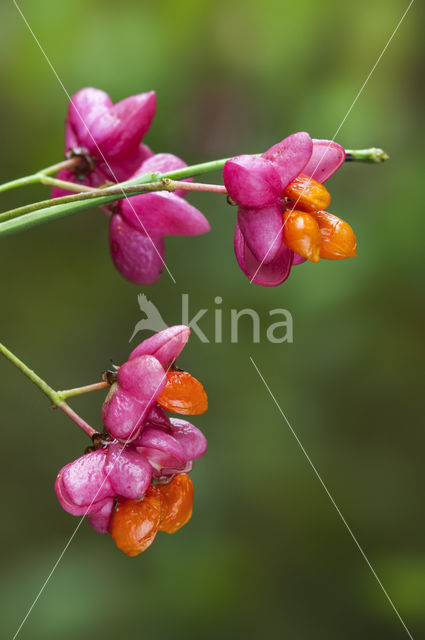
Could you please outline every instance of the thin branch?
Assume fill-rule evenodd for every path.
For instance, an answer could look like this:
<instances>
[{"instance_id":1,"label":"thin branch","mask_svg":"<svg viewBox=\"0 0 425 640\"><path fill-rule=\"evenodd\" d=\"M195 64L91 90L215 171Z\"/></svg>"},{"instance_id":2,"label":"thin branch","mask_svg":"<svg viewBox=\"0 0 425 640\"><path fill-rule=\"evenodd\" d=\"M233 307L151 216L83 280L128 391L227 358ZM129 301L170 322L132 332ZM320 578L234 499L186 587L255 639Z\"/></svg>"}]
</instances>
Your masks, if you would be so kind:
<instances>
[{"instance_id":1,"label":"thin branch","mask_svg":"<svg viewBox=\"0 0 425 640\"><path fill-rule=\"evenodd\" d=\"M59 408L85 432L90 437L97 433L95 429L93 428L85 421L64 401L59 392L55 391L52 387L30 368L4 345L0 342L0 352L40 389L50 400L54 406Z\"/></svg>"}]
</instances>

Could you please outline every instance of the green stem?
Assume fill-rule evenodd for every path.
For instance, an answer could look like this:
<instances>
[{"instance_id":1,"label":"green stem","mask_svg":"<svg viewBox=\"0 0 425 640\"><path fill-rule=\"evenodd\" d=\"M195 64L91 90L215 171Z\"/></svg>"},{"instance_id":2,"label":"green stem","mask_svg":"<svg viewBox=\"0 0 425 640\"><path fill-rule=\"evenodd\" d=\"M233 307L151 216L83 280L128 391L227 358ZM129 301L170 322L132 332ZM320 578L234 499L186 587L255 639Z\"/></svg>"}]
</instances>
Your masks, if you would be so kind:
<instances>
[{"instance_id":1,"label":"green stem","mask_svg":"<svg viewBox=\"0 0 425 640\"><path fill-rule=\"evenodd\" d=\"M92 384L66 390L58 391L57 393L60 398L64 400L64 399L80 395L94 391L107 389L111 386L108 382L102 381L103 382L94 383Z\"/></svg>"},{"instance_id":2,"label":"green stem","mask_svg":"<svg viewBox=\"0 0 425 640\"><path fill-rule=\"evenodd\" d=\"M34 203L10 210L0 214L0 223L32 212L36 212L53 207L57 208L58 205L67 205L76 202L83 201L83 205L80 209L90 208L91 204L85 204L85 201L100 197L107 190L105 189L90 189L86 192L82 193L69 195L58 198L50 199ZM147 184L139 187L132 186L128 187L128 193L132 195L155 190L164 189L157 182L153 183L148 182ZM118 193L122 195L122 191L127 189L127 187L113 186ZM151 180L157 174L144 174ZM118 199L115 197L108 199L112 201ZM67 215L66 210L62 215ZM125 193L122 197L126 197Z\"/></svg>"},{"instance_id":3,"label":"green stem","mask_svg":"<svg viewBox=\"0 0 425 640\"><path fill-rule=\"evenodd\" d=\"M72 169L80 164L82 158L77 157L73 157L57 163L39 171L38 173L46 176L57 173L64 169Z\"/></svg>"},{"instance_id":4,"label":"green stem","mask_svg":"<svg viewBox=\"0 0 425 640\"><path fill-rule=\"evenodd\" d=\"M50 387L47 383L23 362L16 356L4 345L0 342L0 352L6 357L19 369L35 384L48 396L52 403L57 404L57 395L55 390Z\"/></svg>"},{"instance_id":5,"label":"green stem","mask_svg":"<svg viewBox=\"0 0 425 640\"><path fill-rule=\"evenodd\" d=\"M34 174L29 176L25 176L21 178L4 183L0 187L0 193L7 191L11 189L29 185L31 184L40 183L40 178L39 174Z\"/></svg>"},{"instance_id":6,"label":"green stem","mask_svg":"<svg viewBox=\"0 0 425 640\"><path fill-rule=\"evenodd\" d=\"M354 161L368 163L378 164L384 162L391 157L382 149L378 148L368 148L370 149L350 150L346 149L346 162L350 162Z\"/></svg>"},{"instance_id":7,"label":"green stem","mask_svg":"<svg viewBox=\"0 0 425 640\"><path fill-rule=\"evenodd\" d=\"M204 183L192 183L168 179L161 176L161 179L156 178L154 182L148 182L144 184L122 184L100 189L89 189L87 192L69 195L59 198L51 199L17 208L0 214L0 223L20 217L32 212L37 212L47 209L76 202L84 202L79 210L95 206L90 203L84 205L85 201L102 198L102 201L111 202L131 196L148 192L163 191L173 192L177 190L194 191L205 191L223 194L227 194L227 190L224 186ZM139 182L144 177L151 179L156 177L156 174L144 174L146 175L138 178ZM0 224L0 234L5 231L4 226ZM104 194L109 195L107 200L103 198ZM67 211L62 215L67 215ZM55 215L52 217L60 217Z\"/></svg>"},{"instance_id":8,"label":"green stem","mask_svg":"<svg viewBox=\"0 0 425 640\"><path fill-rule=\"evenodd\" d=\"M71 169L77 165L81 160L78 158L73 158L48 167L31 175L7 182L1 185L0 186L0 193L11 189L38 183L42 183L45 177L58 172L64 169Z\"/></svg>"},{"instance_id":9,"label":"green stem","mask_svg":"<svg viewBox=\"0 0 425 640\"><path fill-rule=\"evenodd\" d=\"M56 391L37 374L31 369L4 345L0 342L0 352L34 383L51 401L54 406L59 408L83 430L90 437L96 433L96 430L94 429L86 422L65 402L61 392Z\"/></svg>"},{"instance_id":10,"label":"green stem","mask_svg":"<svg viewBox=\"0 0 425 640\"><path fill-rule=\"evenodd\" d=\"M84 184L69 182L43 175L43 176L40 182L45 185L54 186L66 190L78 193L83 192L89 192L93 191L93 188L85 185Z\"/></svg>"},{"instance_id":11,"label":"green stem","mask_svg":"<svg viewBox=\"0 0 425 640\"><path fill-rule=\"evenodd\" d=\"M222 169L229 158L225 158L195 165L162 174L149 173L106 188L75 194L33 204L6 212L0 215L0 235L5 235L23 230L45 222L76 213L89 208L103 206L132 195L153 191L163 190L172 191L176 188L169 181L179 181L187 178ZM388 159L388 155L381 149L372 148L363 150L346 150L348 161L355 161L373 163L379 163ZM216 191L220 185L214 185ZM220 190L220 194L226 192ZM179 186L178 188L189 188Z\"/></svg>"},{"instance_id":12,"label":"green stem","mask_svg":"<svg viewBox=\"0 0 425 640\"><path fill-rule=\"evenodd\" d=\"M63 169L71 169L77 165L82 159L75 157L55 164L30 175L0 185L0 193L7 190L36 183L43 182L43 178L52 174L57 173ZM170 177L176 179L182 179L221 169L229 158L225 158L195 165L188 167L177 172L171 172L167 173L162 177ZM376 148L357 150L346 149L346 161L356 161L370 163L380 163L390 158L382 149ZM127 181L128 184L137 184L137 178L132 181ZM69 186L67 190L72 190Z\"/></svg>"}]
</instances>

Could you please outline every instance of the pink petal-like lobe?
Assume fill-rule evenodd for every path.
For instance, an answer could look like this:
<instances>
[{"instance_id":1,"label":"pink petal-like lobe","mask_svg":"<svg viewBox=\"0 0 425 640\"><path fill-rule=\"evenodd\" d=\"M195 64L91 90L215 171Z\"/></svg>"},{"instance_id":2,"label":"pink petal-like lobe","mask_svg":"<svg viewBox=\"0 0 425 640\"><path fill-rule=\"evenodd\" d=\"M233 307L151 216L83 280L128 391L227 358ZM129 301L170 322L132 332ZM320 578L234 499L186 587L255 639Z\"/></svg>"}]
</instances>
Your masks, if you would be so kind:
<instances>
[{"instance_id":1,"label":"pink petal-like lobe","mask_svg":"<svg viewBox=\"0 0 425 640\"><path fill-rule=\"evenodd\" d=\"M147 459L143 455L132 449L114 444L108 446L105 468L113 488L118 495L128 499L138 499L143 496L150 484L152 475L152 469Z\"/></svg>"},{"instance_id":2,"label":"pink petal-like lobe","mask_svg":"<svg viewBox=\"0 0 425 640\"><path fill-rule=\"evenodd\" d=\"M146 285L156 283L164 268L164 259L165 253L164 242L162 238L147 236L125 222L119 214L115 214L111 217L109 234L111 257L116 267L123 277L136 284Z\"/></svg>"},{"instance_id":3,"label":"pink petal-like lobe","mask_svg":"<svg viewBox=\"0 0 425 640\"><path fill-rule=\"evenodd\" d=\"M279 176L273 165L265 159L249 155L241 155L226 162L223 169L223 177L225 185L230 197L241 206L248 207L262 207L275 203L279 200L283 190Z\"/></svg>"},{"instance_id":4,"label":"pink petal-like lobe","mask_svg":"<svg viewBox=\"0 0 425 640\"><path fill-rule=\"evenodd\" d=\"M85 88L76 93L71 100L68 113L68 123L73 132L73 136L69 131L67 137L67 144L78 141L80 146L84 146L95 156L100 157L104 156L108 160L122 156L134 150L140 142L152 123L156 108L156 97L154 92L148 92L129 97L114 105L106 93L95 88Z\"/></svg>"},{"instance_id":5,"label":"pink petal-like lobe","mask_svg":"<svg viewBox=\"0 0 425 640\"><path fill-rule=\"evenodd\" d=\"M121 214L123 219L136 229L141 230L146 234L158 237L169 235L182 235L191 236L206 233L211 229L207 220L200 211L181 198L172 193L164 192L153 192L134 196L121 202Z\"/></svg>"},{"instance_id":6,"label":"pink petal-like lobe","mask_svg":"<svg viewBox=\"0 0 425 640\"><path fill-rule=\"evenodd\" d=\"M283 242L280 249L272 261L266 264L262 264L257 260L248 247L237 223L235 229L234 244L235 254L240 267L247 277L255 284L268 287L277 286L281 284L288 278L292 263L292 253Z\"/></svg>"},{"instance_id":7,"label":"pink petal-like lobe","mask_svg":"<svg viewBox=\"0 0 425 640\"><path fill-rule=\"evenodd\" d=\"M130 441L137 437L142 427L142 423L146 411L145 406L140 404L136 397L123 390L117 385L113 385L110 390L103 405L102 412L102 420L109 433L114 437L123 441Z\"/></svg>"},{"instance_id":8,"label":"pink petal-like lobe","mask_svg":"<svg viewBox=\"0 0 425 640\"><path fill-rule=\"evenodd\" d=\"M302 264L307 261L307 259L294 252L293 255L293 259L292 266L296 266Z\"/></svg>"},{"instance_id":9,"label":"pink petal-like lobe","mask_svg":"<svg viewBox=\"0 0 425 640\"><path fill-rule=\"evenodd\" d=\"M82 456L63 467L56 478L55 488L58 498L63 508L74 515L81 515L98 511L104 504L105 499L114 495L111 484L105 473L104 468L106 457L105 451L99 450Z\"/></svg>"},{"instance_id":10,"label":"pink petal-like lobe","mask_svg":"<svg viewBox=\"0 0 425 640\"><path fill-rule=\"evenodd\" d=\"M154 356L166 370L175 362L185 346L190 336L190 328L184 325L175 325L159 332L143 341L130 353L129 360L142 355L146 354Z\"/></svg>"},{"instance_id":11,"label":"pink petal-like lobe","mask_svg":"<svg viewBox=\"0 0 425 640\"><path fill-rule=\"evenodd\" d=\"M118 383L121 389L134 395L140 402L149 403L149 408L154 404L153 400L160 394L166 383L166 375L163 367L157 358L149 354L144 354L130 359L121 366L118 371Z\"/></svg>"},{"instance_id":12,"label":"pink petal-like lobe","mask_svg":"<svg viewBox=\"0 0 425 640\"><path fill-rule=\"evenodd\" d=\"M280 249L282 243L283 225L283 214L281 205L278 203L259 209L239 207L238 212L238 224L248 246L258 261L266 264L272 261Z\"/></svg>"},{"instance_id":13,"label":"pink petal-like lobe","mask_svg":"<svg viewBox=\"0 0 425 640\"><path fill-rule=\"evenodd\" d=\"M144 161L153 155L150 149L140 142L150 126L156 109L156 98L154 92L148 92L129 97L114 105L106 92L89 87L80 90L71 99L66 120L65 141L65 151L83 147L90 153L96 165L94 170L83 180L83 184L94 187L100 186L109 181L113 182L127 180ZM58 178L73 182L78 182L73 173L60 174ZM52 192L53 198L65 195L69 192L54 188Z\"/></svg>"},{"instance_id":14,"label":"pink petal-like lobe","mask_svg":"<svg viewBox=\"0 0 425 640\"><path fill-rule=\"evenodd\" d=\"M170 424L170 419L165 411L158 405L154 405L150 411L147 417L146 421L146 425L160 427L167 431L171 432Z\"/></svg>"},{"instance_id":15,"label":"pink petal-like lobe","mask_svg":"<svg viewBox=\"0 0 425 640\"><path fill-rule=\"evenodd\" d=\"M137 451L144 454L147 458L152 466L157 471L161 471L162 468L174 468L183 469L188 461L183 448L173 436L161 428L149 427L145 427L137 441Z\"/></svg>"},{"instance_id":16,"label":"pink petal-like lobe","mask_svg":"<svg viewBox=\"0 0 425 640\"><path fill-rule=\"evenodd\" d=\"M118 382L112 386L102 408L102 419L109 433L119 440L131 441L137 437L152 406L156 403L156 399L166 384L166 377L164 369L155 357L147 355L143 355L123 364L118 371Z\"/></svg>"},{"instance_id":17,"label":"pink petal-like lobe","mask_svg":"<svg viewBox=\"0 0 425 640\"><path fill-rule=\"evenodd\" d=\"M101 509L97 512L89 515L87 519L94 530L101 534L105 534L109 532L109 527L114 505L114 498L108 498L105 502Z\"/></svg>"},{"instance_id":18,"label":"pink petal-like lobe","mask_svg":"<svg viewBox=\"0 0 425 640\"><path fill-rule=\"evenodd\" d=\"M108 180L113 183L124 181L132 177L135 171L140 165L142 163L153 155L153 153L147 145L139 144L135 149L117 158L107 159L106 164L103 160L99 159L96 168L105 175L105 181Z\"/></svg>"},{"instance_id":19,"label":"pink petal-like lobe","mask_svg":"<svg viewBox=\"0 0 425 640\"><path fill-rule=\"evenodd\" d=\"M311 157L309 161L301 172L313 178L318 182L323 183L331 177L341 166L345 160L345 151L342 146L333 141L327 140L313 139L313 149Z\"/></svg>"},{"instance_id":20,"label":"pink petal-like lobe","mask_svg":"<svg viewBox=\"0 0 425 640\"><path fill-rule=\"evenodd\" d=\"M303 171L311 156L313 149L313 143L308 133L304 132L299 132L289 136L278 143L265 152L262 157L270 161L278 173L282 183L282 191Z\"/></svg>"},{"instance_id":21,"label":"pink petal-like lobe","mask_svg":"<svg viewBox=\"0 0 425 640\"><path fill-rule=\"evenodd\" d=\"M205 453L207 449L207 440L203 433L196 427L189 422L185 420L174 418L170 418L172 432L174 437L181 446L188 460L193 460L202 457Z\"/></svg>"}]
</instances>

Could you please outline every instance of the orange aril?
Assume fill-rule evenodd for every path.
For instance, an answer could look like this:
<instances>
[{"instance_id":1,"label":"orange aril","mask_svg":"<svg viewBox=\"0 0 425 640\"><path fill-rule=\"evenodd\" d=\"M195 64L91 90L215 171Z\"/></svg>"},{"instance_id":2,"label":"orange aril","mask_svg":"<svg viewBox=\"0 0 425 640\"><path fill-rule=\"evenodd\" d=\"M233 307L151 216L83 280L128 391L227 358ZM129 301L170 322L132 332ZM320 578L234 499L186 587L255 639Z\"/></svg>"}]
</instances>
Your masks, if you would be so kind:
<instances>
[{"instance_id":1,"label":"orange aril","mask_svg":"<svg viewBox=\"0 0 425 640\"><path fill-rule=\"evenodd\" d=\"M185 415L197 415L205 412L208 408L208 400L207 395L201 383L187 372L183 371L169 371L167 374L167 384L157 399L157 403L164 409L168 411Z\"/></svg>"},{"instance_id":2,"label":"orange aril","mask_svg":"<svg viewBox=\"0 0 425 640\"><path fill-rule=\"evenodd\" d=\"M303 211L291 210L284 213L283 236L283 240L288 248L305 258L313 262L319 262L320 257L321 235L318 223L312 215Z\"/></svg>"},{"instance_id":3,"label":"orange aril","mask_svg":"<svg viewBox=\"0 0 425 640\"><path fill-rule=\"evenodd\" d=\"M161 514L161 499L156 493L149 488L144 499L140 501L134 500L126 500L115 507L110 524L110 532L118 548L129 556L135 556L146 550L152 543L157 533L160 522Z\"/></svg>"},{"instance_id":4,"label":"orange aril","mask_svg":"<svg viewBox=\"0 0 425 640\"><path fill-rule=\"evenodd\" d=\"M178 474L166 485L150 485L142 500L126 500L117 504L112 516L109 530L117 546L128 556L135 556L146 550L152 543L158 531L163 531L170 534L174 533L186 524L192 516L193 502L193 484L188 474Z\"/></svg>"},{"instance_id":5,"label":"orange aril","mask_svg":"<svg viewBox=\"0 0 425 640\"><path fill-rule=\"evenodd\" d=\"M190 478L187 474L177 474L168 484L162 485L158 485L159 492L161 496L161 518L159 530L172 534L185 525L192 516L193 502L193 484Z\"/></svg>"},{"instance_id":6,"label":"orange aril","mask_svg":"<svg viewBox=\"0 0 425 640\"><path fill-rule=\"evenodd\" d=\"M319 226L321 236L320 253L321 258L333 260L349 258L357 256L356 238L353 230L349 224L335 216L325 211L318 211L313 214Z\"/></svg>"},{"instance_id":7,"label":"orange aril","mask_svg":"<svg viewBox=\"0 0 425 640\"><path fill-rule=\"evenodd\" d=\"M294 206L298 209L308 212L319 211L327 208L331 201L331 196L325 187L320 183L306 175L302 173L289 184L284 191L284 195L294 201Z\"/></svg>"}]
</instances>

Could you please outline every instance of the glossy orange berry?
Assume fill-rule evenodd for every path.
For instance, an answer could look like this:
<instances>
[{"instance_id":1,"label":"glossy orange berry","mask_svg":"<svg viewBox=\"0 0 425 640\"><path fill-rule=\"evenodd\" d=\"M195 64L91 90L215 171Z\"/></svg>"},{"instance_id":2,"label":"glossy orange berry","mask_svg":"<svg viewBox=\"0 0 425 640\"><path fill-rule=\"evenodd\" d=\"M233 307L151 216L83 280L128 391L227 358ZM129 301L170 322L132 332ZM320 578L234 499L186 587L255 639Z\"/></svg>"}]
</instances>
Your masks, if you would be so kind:
<instances>
[{"instance_id":1,"label":"glossy orange berry","mask_svg":"<svg viewBox=\"0 0 425 640\"><path fill-rule=\"evenodd\" d=\"M117 505L113 513L110 525L110 532L114 541L119 549L129 556L135 556L146 550L152 543L157 533L160 522L161 514L161 500L159 496L149 488L143 500L139 501L135 500L127 500Z\"/></svg>"},{"instance_id":2,"label":"glossy orange berry","mask_svg":"<svg viewBox=\"0 0 425 640\"><path fill-rule=\"evenodd\" d=\"M320 211L313 214L315 219L319 225L321 237L320 254L320 258L335 260L357 256L356 238L353 230L349 224L335 216L325 211Z\"/></svg>"},{"instance_id":3,"label":"glossy orange berry","mask_svg":"<svg viewBox=\"0 0 425 640\"><path fill-rule=\"evenodd\" d=\"M171 534L175 532L185 525L192 516L193 504L193 484L190 478L187 474L178 474L167 484L158 486L162 502L161 521L159 526L159 530Z\"/></svg>"},{"instance_id":4,"label":"glossy orange berry","mask_svg":"<svg viewBox=\"0 0 425 640\"><path fill-rule=\"evenodd\" d=\"M157 399L157 403L163 408L168 411L185 415L196 415L204 413L208 408L208 400L207 395L201 383L187 372L183 371L169 371L167 374L167 384Z\"/></svg>"},{"instance_id":5,"label":"glossy orange berry","mask_svg":"<svg viewBox=\"0 0 425 640\"><path fill-rule=\"evenodd\" d=\"M283 236L283 240L287 247L293 251L313 262L319 262L320 258L321 236L318 223L312 215L303 211L291 210L284 213Z\"/></svg>"},{"instance_id":6,"label":"glossy orange berry","mask_svg":"<svg viewBox=\"0 0 425 640\"><path fill-rule=\"evenodd\" d=\"M288 185L284 191L284 195L294 201L294 208L308 212L319 211L327 208L331 201L331 196L325 187L320 183L304 174L300 174L297 178Z\"/></svg>"}]
</instances>

